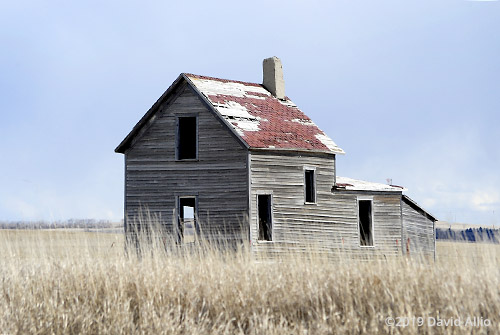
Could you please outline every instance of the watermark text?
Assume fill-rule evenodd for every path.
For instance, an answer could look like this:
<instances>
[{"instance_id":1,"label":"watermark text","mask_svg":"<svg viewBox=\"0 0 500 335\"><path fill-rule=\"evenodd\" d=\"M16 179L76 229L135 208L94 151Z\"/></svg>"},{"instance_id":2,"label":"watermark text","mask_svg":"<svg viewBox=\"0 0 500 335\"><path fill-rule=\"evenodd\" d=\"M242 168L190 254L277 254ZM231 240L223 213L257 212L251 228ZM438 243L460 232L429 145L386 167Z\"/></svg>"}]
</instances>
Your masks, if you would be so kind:
<instances>
[{"instance_id":1,"label":"watermark text","mask_svg":"<svg viewBox=\"0 0 500 335\"><path fill-rule=\"evenodd\" d=\"M420 327L424 326L433 327L491 327L491 321L482 317L469 317L463 318L459 317L451 318L445 318L429 316L423 317L418 317L414 316L412 317L387 317L385 320L385 324L390 327L399 327L403 328L408 327Z\"/></svg>"}]
</instances>

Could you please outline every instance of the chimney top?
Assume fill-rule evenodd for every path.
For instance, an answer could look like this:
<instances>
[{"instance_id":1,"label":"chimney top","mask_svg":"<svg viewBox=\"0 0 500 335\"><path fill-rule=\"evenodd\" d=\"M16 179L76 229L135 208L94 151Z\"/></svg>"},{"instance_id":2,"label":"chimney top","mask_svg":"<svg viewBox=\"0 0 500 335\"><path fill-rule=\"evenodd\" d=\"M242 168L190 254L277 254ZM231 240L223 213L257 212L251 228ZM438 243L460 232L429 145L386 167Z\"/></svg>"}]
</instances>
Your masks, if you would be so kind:
<instances>
[{"instance_id":1,"label":"chimney top","mask_svg":"<svg viewBox=\"0 0 500 335\"><path fill-rule=\"evenodd\" d=\"M278 57L274 56L273 57L267 58L263 60L263 84L267 90L268 90L277 98L283 100L285 99L285 88L283 76L283 71L281 61Z\"/></svg>"}]
</instances>

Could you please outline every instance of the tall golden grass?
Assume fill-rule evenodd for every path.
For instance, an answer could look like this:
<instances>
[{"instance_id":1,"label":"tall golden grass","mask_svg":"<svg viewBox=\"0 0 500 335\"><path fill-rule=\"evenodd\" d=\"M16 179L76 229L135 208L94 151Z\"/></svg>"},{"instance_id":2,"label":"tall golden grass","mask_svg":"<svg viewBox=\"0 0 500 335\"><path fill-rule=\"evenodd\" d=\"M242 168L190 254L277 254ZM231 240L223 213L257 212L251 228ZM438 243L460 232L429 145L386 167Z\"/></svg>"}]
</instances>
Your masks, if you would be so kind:
<instances>
[{"instance_id":1,"label":"tall golden grass","mask_svg":"<svg viewBox=\"0 0 500 335\"><path fill-rule=\"evenodd\" d=\"M365 260L360 261L347 259L333 260L312 251L304 255L287 255L279 258L263 260L256 259L245 248L224 252L208 248L186 252L171 250L166 254L161 247L143 251L140 257L124 253L123 236L110 234L30 231L1 231L0 236L0 333L7 334L339 334L500 334L500 286L499 247L490 245L439 244L437 262L412 258ZM463 325L438 325L439 320L459 320ZM401 325L387 326L386 319L390 317ZM473 325L464 325L468 318L478 321Z\"/></svg>"}]
</instances>

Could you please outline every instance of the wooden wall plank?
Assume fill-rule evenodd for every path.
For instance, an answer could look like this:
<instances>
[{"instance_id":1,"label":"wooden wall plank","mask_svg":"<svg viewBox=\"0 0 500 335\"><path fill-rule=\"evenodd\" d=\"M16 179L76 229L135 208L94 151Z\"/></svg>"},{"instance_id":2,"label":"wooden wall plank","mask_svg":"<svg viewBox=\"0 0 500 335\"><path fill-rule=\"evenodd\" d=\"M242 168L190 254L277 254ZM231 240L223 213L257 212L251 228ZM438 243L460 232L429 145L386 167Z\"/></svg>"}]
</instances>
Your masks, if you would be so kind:
<instances>
[{"instance_id":1,"label":"wooden wall plank","mask_svg":"<svg viewBox=\"0 0 500 335\"><path fill-rule=\"evenodd\" d=\"M403 233L405 245L405 252L406 250L406 244L408 239L410 240L409 247L410 254L419 254L431 257L434 257L435 249L435 245L434 241L435 237L434 230L434 222L414 209L404 201L402 201L403 225Z\"/></svg>"}]
</instances>

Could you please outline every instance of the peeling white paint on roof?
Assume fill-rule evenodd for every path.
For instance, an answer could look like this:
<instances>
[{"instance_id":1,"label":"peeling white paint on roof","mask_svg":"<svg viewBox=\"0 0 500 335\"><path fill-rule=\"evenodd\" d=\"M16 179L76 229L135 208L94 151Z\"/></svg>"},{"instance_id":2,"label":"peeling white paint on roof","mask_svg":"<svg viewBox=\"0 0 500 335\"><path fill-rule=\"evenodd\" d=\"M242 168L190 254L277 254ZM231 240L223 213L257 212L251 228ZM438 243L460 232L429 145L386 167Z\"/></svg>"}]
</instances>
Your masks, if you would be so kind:
<instances>
[{"instance_id":1,"label":"peeling white paint on roof","mask_svg":"<svg viewBox=\"0 0 500 335\"><path fill-rule=\"evenodd\" d=\"M316 125L312 120L298 119L293 119L290 121L295 122L303 125L310 126L316 126Z\"/></svg>"},{"instance_id":2,"label":"peeling white paint on roof","mask_svg":"<svg viewBox=\"0 0 500 335\"><path fill-rule=\"evenodd\" d=\"M232 123L232 124L234 127L234 129L238 135L243 137L244 135L244 131L236 126L236 125Z\"/></svg>"},{"instance_id":3,"label":"peeling white paint on roof","mask_svg":"<svg viewBox=\"0 0 500 335\"><path fill-rule=\"evenodd\" d=\"M246 92L246 97L254 99L258 99L262 100L266 99L266 97L254 95L250 93L252 92Z\"/></svg>"},{"instance_id":4,"label":"peeling white paint on roof","mask_svg":"<svg viewBox=\"0 0 500 335\"><path fill-rule=\"evenodd\" d=\"M340 154L344 154L345 153L343 149L339 148L332 139L323 133L324 134L319 133L321 134L317 134L314 136L332 151Z\"/></svg>"},{"instance_id":5,"label":"peeling white paint on roof","mask_svg":"<svg viewBox=\"0 0 500 335\"><path fill-rule=\"evenodd\" d=\"M231 123L241 130L246 131L258 131L260 130L259 126L260 122L255 120L238 120Z\"/></svg>"},{"instance_id":6,"label":"peeling white paint on roof","mask_svg":"<svg viewBox=\"0 0 500 335\"><path fill-rule=\"evenodd\" d=\"M288 100L279 100L280 103L286 106L296 108L297 106L296 104L291 101L292 100L286 99Z\"/></svg>"},{"instance_id":7,"label":"peeling white paint on roof","mask_svg":"<svg viewBox=\"0 0 500 335\"><path fill-rule=\"evenodd\" d=\"M213 80L202 79L193 77L189 77L190 79L201 92L206 96L211 95L228 95L238 97L261 98L265 98L251 94L254 93L263 94L269 96L271 95L267 90L260 86L245 85L241 83L229 82L224 82Z\"/></svg>"},{"instance_id":8,"label":"peeling white paint on roof","mask_svg":"<svg viewBox=\"0 0 500 335\"><path fill-rule=\"evenodd\" d=\"M394 192L398 192L407 191L407 189L405 188L378 183L371 182L353 179L352 178L336 176L336 184L348 184L345 186L346 190L365 191L379 191Z\"/></svg>"},{"instance_id":9,"label":"peeling white paint on roof","mask_svg":"<svg viewBox=\"0 0 500 335\"><path fill-rule=\"evenodd\" d=\"M257 119L254 115L249 114L247 108L243 106L237 102L231 101L226 101L225 104L217 104L216 108L223 116L237 118L242 118L254 120L258 120Z\"/></svg>"},{"instance_id":10,"label":"peeling white paint on roof","mask_svg":"<svg viewBox=\"0 0 500 335\"><path fill-rule=\"evenodd\" d=\"M212 80L202 79L191 77L190 78L199 90L208 98L212 95L225 95L244 98L245 97L255 99L265 99L265 97L253 94L253 93L270 96L270 93L262 87L247 85L241 83L227 82L223 82ZM236 131L240 136L244 136L244 131L259 131L260 118L251 115L246 107L234 101L224 101L224 103L213 103L216 110L223 116L230 121Z\"/></svg>"}]
</instances>

